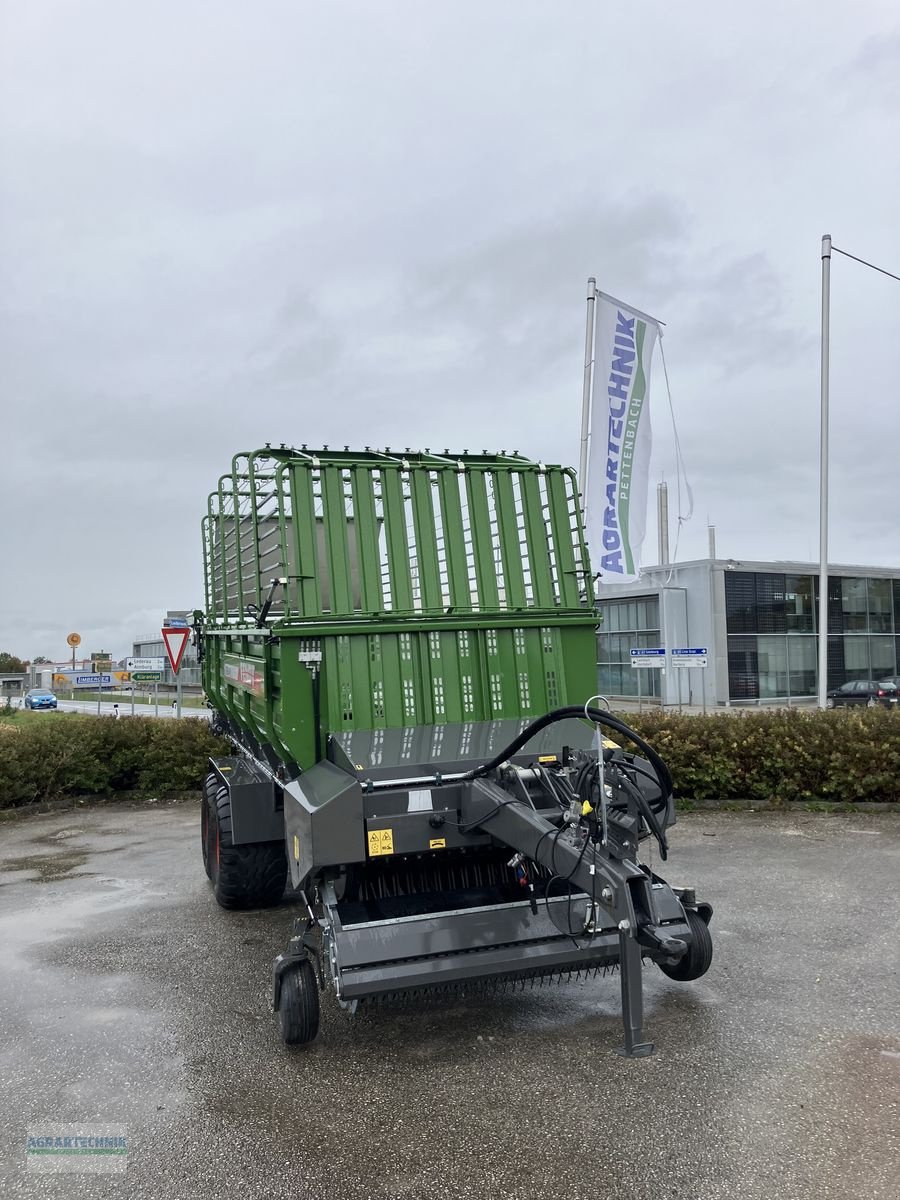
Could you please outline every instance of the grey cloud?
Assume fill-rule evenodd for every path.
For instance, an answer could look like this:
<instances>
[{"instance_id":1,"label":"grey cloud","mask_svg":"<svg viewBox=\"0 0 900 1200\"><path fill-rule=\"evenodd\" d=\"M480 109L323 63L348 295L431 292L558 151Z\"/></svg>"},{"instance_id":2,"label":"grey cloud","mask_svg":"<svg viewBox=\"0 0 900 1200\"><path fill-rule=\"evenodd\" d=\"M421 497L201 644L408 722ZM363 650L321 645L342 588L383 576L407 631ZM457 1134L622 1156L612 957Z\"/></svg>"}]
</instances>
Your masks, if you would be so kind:
<instances>
[{"instance_id":1,"label":"grey cloud","mask_svg":"<svg viewBox=\"0 0 900 1200\"><path fill-rule=\"evenodd\" d=\"M4 574L44 585L3 589L0 648L59 655L70 627L119 654L167 609L200 602L199 523L206 495L236 450L273 442L511 448L555 462L577 459L586 278L668 322L664 344L699 517L682 531L680 554L703 553L707 510L733 557L802 557L815 542L818 367L818 235L830 227L838 243L896 264L898 191L896 69L900 25L866 0L823 21L811 0L788 12L768 0L745 12L702 0L695 10L546 4L441 7L406 3L303 5L275 0L261 12L239 4L166 3L137 8L102 0L9 7L0 59L0 375L5 461L0 480ZM835 277L833 455L835 557L900 563L892 519L898 428L896 300L852 265ZM654 477L672 477L671 436L658 362L653 391Z\"/></svg>"}]
</instances>

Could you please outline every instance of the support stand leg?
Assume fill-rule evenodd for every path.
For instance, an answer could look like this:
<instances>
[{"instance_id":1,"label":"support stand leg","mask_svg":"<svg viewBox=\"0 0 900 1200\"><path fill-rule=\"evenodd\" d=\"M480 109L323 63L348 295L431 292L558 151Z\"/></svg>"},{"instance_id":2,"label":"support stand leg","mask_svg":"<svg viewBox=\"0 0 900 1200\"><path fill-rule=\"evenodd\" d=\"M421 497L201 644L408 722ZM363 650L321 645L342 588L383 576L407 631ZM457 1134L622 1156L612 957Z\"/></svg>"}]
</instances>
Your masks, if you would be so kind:
<instances>
[{"instance_id":1,"label":"support stand leg","mask_svg":"<svg viewBox=\"0 0 900 1200\"><path fill-rule=\"evenodd\" d=\"M654 1053L654 1044L643 1040L643 1009L641 949L629 930L619 930L622 1013L625 1039L624 1045L616 1051L623 1057L643 1057Z\"/></svg>"}]
</instances>

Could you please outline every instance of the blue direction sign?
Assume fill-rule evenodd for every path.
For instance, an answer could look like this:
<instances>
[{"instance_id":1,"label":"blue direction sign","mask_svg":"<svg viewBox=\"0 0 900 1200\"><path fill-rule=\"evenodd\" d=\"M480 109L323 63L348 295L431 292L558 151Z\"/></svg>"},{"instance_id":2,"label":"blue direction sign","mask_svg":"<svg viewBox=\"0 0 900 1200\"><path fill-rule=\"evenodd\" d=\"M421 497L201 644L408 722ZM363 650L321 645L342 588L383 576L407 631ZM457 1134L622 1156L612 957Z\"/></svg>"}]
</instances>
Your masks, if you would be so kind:
<instances>
[{"instance_id":1,"label":"blue direction sign","mask_svg":"<svg viewBox=\"0 0 900 1200\"><path fill-rule=\"evenodd\" d=\"M688 647L686 648L673 648L671 652L671 661L673 666L692 668L707 667L708 647Z\"/></svg>"},{"instance_id":2,"label":"blue direction sign","mask_svg":"<svg viewBox=\"0 0 900 1200\"><path fill-rule=\"evenodd\" d=\"M664 647L656 647L654 648L630 648L631 668L659 668L665 665L666 652Z\"/></svg>"}]
</instances>

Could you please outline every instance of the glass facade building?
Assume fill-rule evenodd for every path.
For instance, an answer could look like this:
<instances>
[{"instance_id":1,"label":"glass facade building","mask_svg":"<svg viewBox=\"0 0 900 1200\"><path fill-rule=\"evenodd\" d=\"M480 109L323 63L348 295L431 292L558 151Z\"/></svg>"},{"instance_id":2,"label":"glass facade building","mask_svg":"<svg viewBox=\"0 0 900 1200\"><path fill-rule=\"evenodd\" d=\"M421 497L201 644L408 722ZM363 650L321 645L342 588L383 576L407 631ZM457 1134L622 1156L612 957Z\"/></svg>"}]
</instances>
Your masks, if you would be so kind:
<instances>
[{"instance_id":1,"label":"glass facade building","mask_svg":"<svg viewBox=\"0 0 900 1200\"><path fill-rule=\"evenodd\" d=\"M732 571L724 575L726 612L729 697L732 701L761 699L814 697L817 690L817 650L819 579L811 575ZM837 687L851 679L879 679L900 673L900 579L830 575L828 583L828 688Z\"/></svg>"},{"instance_id":2,"label":"glass facade building","mask_svg":"<svg viewBox=\"0 0 900 1200\"><path fill-rule=\"evenodd\" d=\"M710 559L646 568L637 584L602 586L599 598L598 687L602 695L630 699L640 695L667 703L753 704L780 701L813 702L817 695L819 578L815 565L795 562L771 563ZM855 679L877 680L900 675L900 569L833 567L828 581L827 684L830 689ZM664 645L709 648L707 669L631 669L630 649Z\"/></svg>"}]
</instances>

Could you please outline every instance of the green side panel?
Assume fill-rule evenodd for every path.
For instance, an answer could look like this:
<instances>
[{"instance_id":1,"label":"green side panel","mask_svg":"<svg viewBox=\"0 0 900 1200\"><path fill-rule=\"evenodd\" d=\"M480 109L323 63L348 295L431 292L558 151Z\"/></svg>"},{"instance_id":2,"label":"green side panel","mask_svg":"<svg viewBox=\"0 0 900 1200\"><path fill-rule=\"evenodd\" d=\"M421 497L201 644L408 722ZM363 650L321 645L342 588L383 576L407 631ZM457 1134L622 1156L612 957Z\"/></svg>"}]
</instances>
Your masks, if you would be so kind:
<instances>
[{"instance_id":1,"label":"green side panel","mask_svg":"<svg viewBox=\"0 0 900 1200\"><path fill-rule=\"evenodd\" d=\"M416 471L411 474L410 483L418 574L421 594L421 607L428 611L438 611L443 606L439 572L435 517L431 480L428 472Z\"/></svg>"},{"instance_id":2,"label":"green side panel","mask_svg":"<svg viewBox=\"0 0 900 1200\"><path fill-rule=\"evenodd\" d=\"M322 613L322 600L317 545L315 508L311 472L304 467L295 467L290 470L290 487L292 507L291 529L296 549L295 567L298 578L298 608L305 617L314 617Z\"/></svg>"},{"instance_id":3,"label":"green side panel","mask_svg":"<svg viewBox=\"0 0 900 1200\"><path fill-rule=\"evenodd\" d=\"M383 470L381 476L389 575L392 598L392 610L400 612L410 612L413 607L411 569L401 475L398 467L389 466Z\"/></svg>"},{"instance_id":4,"label":"green side panel","mask_svg":"<svg viewBox=\"0 0 900 1200\"><path fill-rule=\"evenodd\" d=\"M220 477L218 484L218 545L219 575L221 591L221 613L226 616L229 614L231 607L228 584L228 564L226 552L226 531L228 524L225 507L223 484L225 477Z\"/></svg>"},{"instance_id":5,"label":"green side panel","mask_svg":"<svg viewBox=\"0 0 900 1200\"><path fill-rule=\"evenodd\" d=\"M524 549L520 542L511 474L496 472L493 476L494 500L497 517L506 591L507 605L512 608L524 608L526 603L522 555Z\"/></svg>"},{"instance_id":6,"label":"green side panel","mask_svg":"<svg viewBox=\"0 0 900 1200\"><path fill-rule=\"evenodd\" d=\"M521 476L521 487L523 499L526 538L531 574L534 607L548 609L556 604L550 566L547 525L542 509L542 502L538 474L534 472L523 472Z\"/></svg>"},{"instance_id":7,"label":"green side panel","mask_svg":"<svg viewBox=\"0 0 900 1200\"><path fill-rule=\"evenodd\" d=\"M466 545L459 485L459 474L455 468L444 468L438 472L438 489L441 508L447 578L451 606L457 608L470 608L471 600L466 554Z\"/></svg>"},{"instance_id":8,"label":"green side panel","mask_svg":"<svg viewBox=\"0 0 900 1200\"><path fill-rule=\"evenodd\" d=\"M559 579L560 604L564 607L577 609L579 602L579 591L583 582L576 573L576 564L572 530L568 512L568 498L565 485L565 475L559 471L551 471L546 475L550 510L550 525Z\"/></svg>"},{"instance_id":9,"label":"green side panel","mask_svg":"<svg viewBox=\"0 0 900 1200\"><path fill-rule=\"evenodd\" d=\"M491 524L485 472L478 470L471 470L466 473L466 487L470 528L473 548L476 580L480 610L496 610L499 606L499 597L491 531Z\"/></svg>"},{"instance_id":10,"label":"green side panel","mask_svg":"<svg viewBox=\"0 0 900 1200\"><path fill-rule=\"evenodd\" d=\"M372 471L357 466L351 470L351 489L357 547L359 584L361 608L364 612L373 613L382 610L384 604L378 548L379 544L379 529L376 511Z\"/></svg>"},{"instance_id":11,"label":"green side panel","mask_svg":"<svg viewBox=\"0 0 900 1200\"><path fill-rule=\"evenodd\" d=\"M252 551L247 542L247 523L251 520L250 516L241 513L240 495L243 477L238 474L237 464L239 455L232 459L231 484L231 494L234 513L231 524L233 539L226 556L231 566L231 556L234 555L234 583L233 602L238 612L244 612L247 603L256 600L256 590L250 595L244 595L243 586L243 565L245 552L249 558Z\"/></svg>"},{"instance_id":12,"label":"green side panel","mask_svg":"<svg viewBox=\"0 0 900 1200\"><path fill-rule=\"evenodd\" d=\"M347 519L342 473L337 467L322 467L321 478L326 559L332 613L342 613L353 612L353 604L348 537L350 526Z\"/></svg>"}]
</instances>

